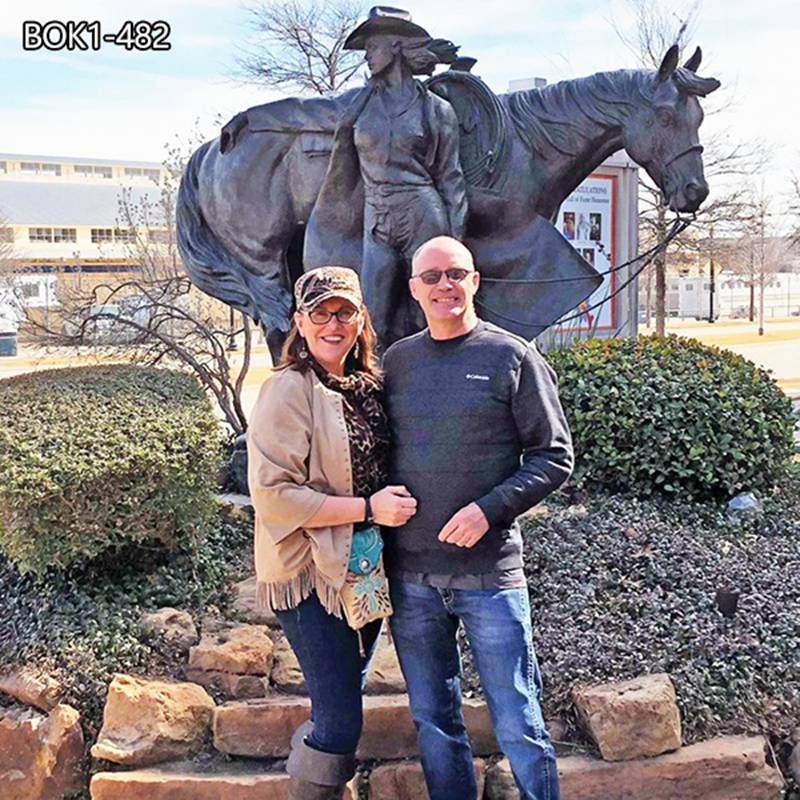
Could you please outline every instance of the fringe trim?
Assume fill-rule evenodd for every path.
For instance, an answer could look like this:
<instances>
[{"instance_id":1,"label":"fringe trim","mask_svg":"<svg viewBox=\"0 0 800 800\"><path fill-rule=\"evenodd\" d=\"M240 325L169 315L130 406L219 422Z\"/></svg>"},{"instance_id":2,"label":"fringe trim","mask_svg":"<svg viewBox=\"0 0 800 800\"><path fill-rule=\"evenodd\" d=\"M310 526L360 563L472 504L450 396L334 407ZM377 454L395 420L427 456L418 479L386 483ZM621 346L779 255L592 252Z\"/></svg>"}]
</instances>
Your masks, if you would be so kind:
<instances>
[{"instance_id":1,"label":"fringe trim","mask_svg":"<svg viewBox=\"0 0 800 800\"><path fill-rule=\"evenodd\" d=\"M266 608L271 611L280 610L286 610L296 607L315 590L320 602L327 612L338 618L343 618L343 606L340 594L340 589L333 586L326 581L316 569L313 560L296 575L287 581L270 582L258 581L256 591L256 606L260 608Z\"/></svg>"}]
</instances>

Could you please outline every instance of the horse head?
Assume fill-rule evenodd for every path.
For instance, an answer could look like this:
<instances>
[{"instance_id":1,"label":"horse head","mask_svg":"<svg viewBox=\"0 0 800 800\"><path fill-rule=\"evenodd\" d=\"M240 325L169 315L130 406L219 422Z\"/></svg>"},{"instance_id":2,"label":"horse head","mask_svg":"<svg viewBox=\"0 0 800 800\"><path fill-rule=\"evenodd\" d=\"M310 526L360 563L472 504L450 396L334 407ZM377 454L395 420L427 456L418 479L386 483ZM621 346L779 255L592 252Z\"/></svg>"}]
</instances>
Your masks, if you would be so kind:
<instances>
[{"instance_id":1,"label":"horse head","mask_svg":"<svg viewBox=\"0 0 800 800\"><path fill-rule=\"evenodd\" d=\"M684 66L678 66L678 47L674 44L667 52L659 68L644 86L641 93L644 100L626 122L623 131L623 143L630 156L643 167L660 188L669 208L677 212L695 212L708 195L709 189L704 176L702 156L703 148L699 142L698 130L703 118L703 112L698 99L719 88L720 84L716 79L700 77L695 73L701 62L702 54L699 46Z\"/></svg>"}]
</instances>

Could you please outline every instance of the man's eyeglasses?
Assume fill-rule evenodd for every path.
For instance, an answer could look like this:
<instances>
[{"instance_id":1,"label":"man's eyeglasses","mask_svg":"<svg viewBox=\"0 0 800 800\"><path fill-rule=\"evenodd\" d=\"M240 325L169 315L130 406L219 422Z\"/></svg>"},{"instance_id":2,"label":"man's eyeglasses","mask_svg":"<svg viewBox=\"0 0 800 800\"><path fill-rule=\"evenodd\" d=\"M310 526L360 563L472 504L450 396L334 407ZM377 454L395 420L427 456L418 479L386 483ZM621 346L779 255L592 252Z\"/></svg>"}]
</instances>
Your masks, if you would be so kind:
<instances>
[{"instance_id":1,"label":"man's eyeglasses","mask_svg":"<svg viewBox=\"0 0 800 800\"><path fill-rule=\"evenodd\" d=\"M448 280L455 282L460 282L464 280L468 274L475 271L458 268L449 268L445 270L428 270L412 277L412 278L419 279L426 285L435 285L439 283L442 275L446 275Z\"/></svg>"},{"instance_id":2,"label":"man's eyeglasses","mask_svg":"<svg viewBox=\"0 0 800 800\"><path fill-rule=\"evenodd\" d=\"M335 312L331 312L321 307L313 308L307 315L312 323L318 325L325 325L335 316L340 323L347 325L355 321L360 311L352 306L344 306Z\"/></svg>"}]
</instances>

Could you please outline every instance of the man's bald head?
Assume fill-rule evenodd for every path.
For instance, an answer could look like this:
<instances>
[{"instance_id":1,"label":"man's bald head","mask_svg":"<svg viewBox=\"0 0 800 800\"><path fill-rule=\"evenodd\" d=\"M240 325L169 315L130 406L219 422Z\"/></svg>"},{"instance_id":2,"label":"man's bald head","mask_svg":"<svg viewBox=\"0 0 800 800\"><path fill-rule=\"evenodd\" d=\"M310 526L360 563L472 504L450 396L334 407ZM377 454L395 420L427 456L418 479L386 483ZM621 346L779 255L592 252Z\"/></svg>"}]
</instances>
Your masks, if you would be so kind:
<instances>
[{"instance_id":1,"label":"man's bald head","mask_svg":"<svg viewBox=\"0 0 800 800\"><path fill-rule=\"evenodd\" d=\"M414 253L412 259L412 274L417 275L427 270L434 268L460 267L469 270L474 270L474 262L471 252L464 244L449 236L437 236L423 243Z\"/></svg>"}]
</instances>

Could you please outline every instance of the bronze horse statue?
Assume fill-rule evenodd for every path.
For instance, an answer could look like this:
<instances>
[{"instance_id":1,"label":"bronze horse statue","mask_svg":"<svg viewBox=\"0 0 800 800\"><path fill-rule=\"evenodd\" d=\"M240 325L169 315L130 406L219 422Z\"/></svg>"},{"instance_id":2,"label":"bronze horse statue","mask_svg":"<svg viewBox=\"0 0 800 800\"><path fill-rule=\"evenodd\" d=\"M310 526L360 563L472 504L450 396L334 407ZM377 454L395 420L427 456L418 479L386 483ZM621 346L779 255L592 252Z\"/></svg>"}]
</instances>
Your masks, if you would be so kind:
<instances>
[{"instance_id":1,"label":"bronze horse statue","mask_svg":"<svg viewBox=\"0 0 800 800\"><path fill-rule=\"evenodd\" d=\"M656 181L672 211L693 213L708 195L698 134L703 115L698 99L720 87L716 79L699 77L700 49L682 66L678 66L678 47L671 47L657 70L624 70L604 72L535 89L494 96L477 77L450 69L429 79L428 88L450 101L460 122L460 160L467 180L469 207L466 240L485 279L478 297L484 317L531 339L593 292L600 280L593 268L577 256L551 224L563 200L607 157L622 148ZM304 236L327 171L337 125L356 89L335 97L282 100L249 110L252 122L240 132L234 147L224 136L201 146L190 159L182 180L177 203L178 243L188 275L199 288L248 314L264 327L273 357L279 352L292 311L291 287L300 270L332 262L324 248L310 246ZM337 242L335 263L360 267L360 241ZM339 200L345 213L363 203L363 195L348 194ZM503 287L503 279L516 279L513 292Z\"/></svg>"}]
</instances>

